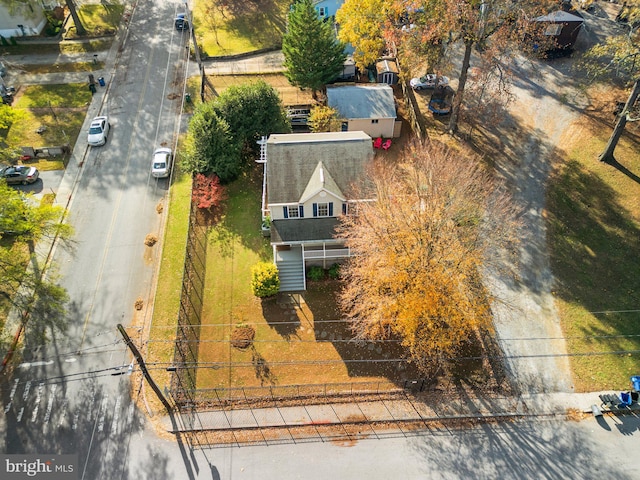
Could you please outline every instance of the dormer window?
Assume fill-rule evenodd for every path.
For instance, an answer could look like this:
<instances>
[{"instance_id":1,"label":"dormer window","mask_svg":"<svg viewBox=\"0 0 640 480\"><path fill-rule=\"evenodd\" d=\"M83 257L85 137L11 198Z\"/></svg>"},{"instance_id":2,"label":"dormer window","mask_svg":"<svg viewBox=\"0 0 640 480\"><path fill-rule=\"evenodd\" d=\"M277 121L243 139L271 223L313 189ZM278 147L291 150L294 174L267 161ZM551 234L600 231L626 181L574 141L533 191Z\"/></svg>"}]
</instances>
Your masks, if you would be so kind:
<instances>
[{"instance_id":1,"label":"dormer window","mask_svg":"<svg viewBox=\"0 0 640 480\"><path fill-rule=\"evenodd\" d=\"M333 216L333 202L326 203L313 203L313 217L329 217Z\"/></svg>"}]
</instances>

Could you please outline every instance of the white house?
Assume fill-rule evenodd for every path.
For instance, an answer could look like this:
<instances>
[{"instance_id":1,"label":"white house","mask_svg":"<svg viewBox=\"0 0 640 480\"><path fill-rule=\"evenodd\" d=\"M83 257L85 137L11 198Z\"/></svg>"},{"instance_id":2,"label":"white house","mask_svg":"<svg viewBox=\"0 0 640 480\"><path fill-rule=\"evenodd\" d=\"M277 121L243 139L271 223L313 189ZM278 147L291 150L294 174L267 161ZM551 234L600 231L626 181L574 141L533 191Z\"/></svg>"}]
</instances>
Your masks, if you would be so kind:
<instances>
[{"instance_id":1,"label":"white house","mask_svg":"<svg viewBox=\"0 0 640 480\"><path fill-rule=\"evenodd\" d=\"M19 4L12 8L0 2L0 35L6 38L14 37L35 36L39 35L46 25L47 21L42 7L39 2L32 1Z\"/></svg>"},{"instance_id":2,"label":"white house","mask_svg":"<svg viewBox=\"0 0 640 480\"><path fill-rule=\"evenodd\" d=\"M305 270L308 265L318 264L327 267L351 255L341 240L334 238L334 229L339 221L338 216L349 213L349 204L358 200L351 197L352 185L362 179L366 166L374 157L371 137L363 132L272 134L266 142L266 147L265 190L262 195L266 205L266 212L270 217L271 241L275 263L280 273L281 291L298 291L306 289Z\"/></svg>"}]
</instances>

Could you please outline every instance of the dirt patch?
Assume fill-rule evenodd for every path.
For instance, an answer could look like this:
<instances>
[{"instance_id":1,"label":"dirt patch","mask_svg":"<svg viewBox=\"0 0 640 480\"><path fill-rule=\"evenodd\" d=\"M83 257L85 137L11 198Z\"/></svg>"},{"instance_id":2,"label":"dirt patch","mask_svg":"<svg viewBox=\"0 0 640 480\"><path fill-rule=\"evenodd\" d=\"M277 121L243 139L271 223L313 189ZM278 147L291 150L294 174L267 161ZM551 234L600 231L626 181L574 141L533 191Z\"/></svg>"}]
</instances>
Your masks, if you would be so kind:
<instances>
[{"instance_id":1,"label":"dirt patch","mask_svg":"<svg viewBox=\"0 0 640 480\"><path fill-rule=\"evenodd\" d=\"M255 335L255 328L248 326L236 326L231 333L231 337L230 341L232 346L239 349L245 349L251 346L253 342Z\"/></svg>"}]
</instances>

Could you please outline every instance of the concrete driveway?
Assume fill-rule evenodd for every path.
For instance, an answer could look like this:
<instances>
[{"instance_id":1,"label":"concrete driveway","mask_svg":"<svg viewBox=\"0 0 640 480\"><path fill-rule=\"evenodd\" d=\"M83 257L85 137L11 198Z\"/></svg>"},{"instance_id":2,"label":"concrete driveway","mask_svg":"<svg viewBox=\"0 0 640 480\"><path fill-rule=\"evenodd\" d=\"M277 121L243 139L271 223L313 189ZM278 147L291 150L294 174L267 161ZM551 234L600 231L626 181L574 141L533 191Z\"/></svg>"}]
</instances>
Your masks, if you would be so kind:
<instances>
[{"instance_id":1,"label":"concrete driveway","mask_svg":"<svg viewBox=\"0 0 640 480\"><path fill-rule=\"evenodd\" d=\"M40 199L47 193L52 193L56 194L59 186L66 170L60 170L42 171L41 169L38 180L32 184L26 185L16 185L13 187L20 191L33 194L36 198Z\"/></svg>"}]
</instances>

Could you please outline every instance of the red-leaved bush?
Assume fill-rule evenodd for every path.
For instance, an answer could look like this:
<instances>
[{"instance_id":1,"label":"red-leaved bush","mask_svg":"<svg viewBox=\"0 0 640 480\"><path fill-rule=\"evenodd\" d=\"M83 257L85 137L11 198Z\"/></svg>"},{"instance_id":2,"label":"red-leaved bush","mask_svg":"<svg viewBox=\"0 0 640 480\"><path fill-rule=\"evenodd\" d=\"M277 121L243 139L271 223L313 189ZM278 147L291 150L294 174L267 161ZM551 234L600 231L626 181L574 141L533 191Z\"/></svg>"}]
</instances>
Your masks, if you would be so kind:
<instances>
[{"instance_id":1,"label":"red-leaved bush","mask_svg":"<svg viewBox=\"0 0 640 480\"><path fill-rule=\"evenodd\" d=\"M220 203L227 198L226 190L224 186L220 184L219 178L214 174L207 176L199 173L195 175L192 191L192 201L196 203L198 208L203 209L210 209L219 206Z\"/></svg>"}]
</instances>

